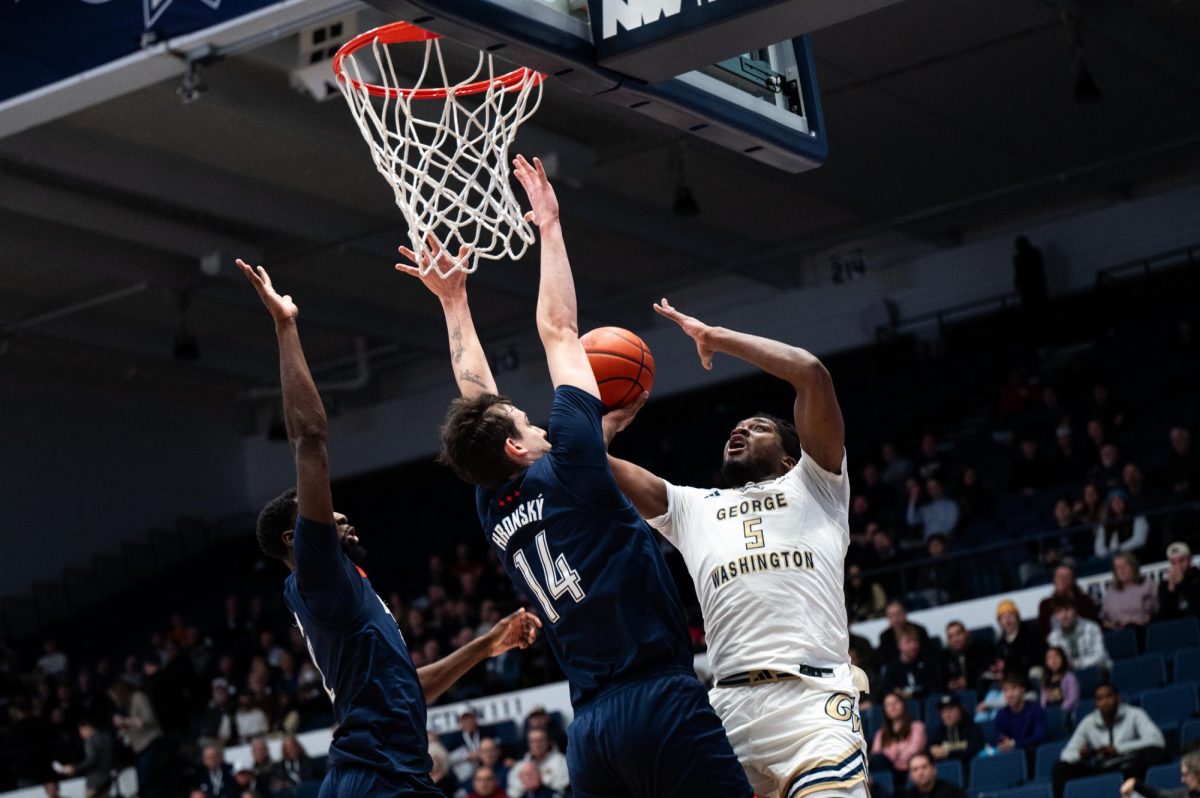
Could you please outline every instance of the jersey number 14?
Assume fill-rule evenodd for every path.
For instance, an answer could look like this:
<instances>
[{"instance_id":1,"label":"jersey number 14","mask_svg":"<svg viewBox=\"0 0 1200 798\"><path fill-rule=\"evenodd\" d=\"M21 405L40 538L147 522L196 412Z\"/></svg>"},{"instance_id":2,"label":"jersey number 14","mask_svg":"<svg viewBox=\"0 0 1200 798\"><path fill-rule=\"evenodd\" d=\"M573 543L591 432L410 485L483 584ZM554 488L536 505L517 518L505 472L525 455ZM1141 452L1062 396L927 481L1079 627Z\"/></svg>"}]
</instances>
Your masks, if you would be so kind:
<instances>
[{"instance_id":1,"label":"jersey number 14","mask_svg":"<svg viewBox=\"0 0 1200 798\"><path fill-rule=\"evenodd\" d=\"M535 542L545 579L545 589L534 574L523 549L516 552L513 556L513 562L524 578L541 605L548 620L554 624L560 617L551 600L569 595L575 603L581 602L586 595L580 583L580 575L569 566L564 554L559 554L555 559L551 557L544 530L537 534Z\"/></svg>"}]
</instances>

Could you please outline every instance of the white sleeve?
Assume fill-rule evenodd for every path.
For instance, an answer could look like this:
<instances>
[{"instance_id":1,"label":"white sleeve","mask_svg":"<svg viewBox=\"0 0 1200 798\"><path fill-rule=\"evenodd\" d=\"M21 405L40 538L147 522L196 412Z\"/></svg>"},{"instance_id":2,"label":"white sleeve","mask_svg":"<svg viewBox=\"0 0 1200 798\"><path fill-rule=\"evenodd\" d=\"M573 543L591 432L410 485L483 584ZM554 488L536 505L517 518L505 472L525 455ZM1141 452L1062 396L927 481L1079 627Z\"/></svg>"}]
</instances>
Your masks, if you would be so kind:
<instances>
[{"instance_id":1,"label":"white sleeve","mask_svg":"<svg viewBox=\"0 0 1200 798\"><path fill-rule=\"evenodd\" d=\"M839 474L827 471L812 458L804 454L789 475L789 480L798 481L817 501L820 506L833 518L843 518L848 517L850 495L850 484L847 474L847 457L844 449Z\"/></svg>"},{"instance_id":2,"label":"white sleeve","mask_svg":"<svg viewBox=\"0 0 1200 798\"><path fill-rule=\"evenodd\" d=\"M668 502L666 512L653 518L647 519L647 523L662 534L675 548L681 548L681 534L687 534L693 513L693 502L704 496L704 491L694 488L677 486L663 480L666 489Z\"/></svg>"}]
</instances>

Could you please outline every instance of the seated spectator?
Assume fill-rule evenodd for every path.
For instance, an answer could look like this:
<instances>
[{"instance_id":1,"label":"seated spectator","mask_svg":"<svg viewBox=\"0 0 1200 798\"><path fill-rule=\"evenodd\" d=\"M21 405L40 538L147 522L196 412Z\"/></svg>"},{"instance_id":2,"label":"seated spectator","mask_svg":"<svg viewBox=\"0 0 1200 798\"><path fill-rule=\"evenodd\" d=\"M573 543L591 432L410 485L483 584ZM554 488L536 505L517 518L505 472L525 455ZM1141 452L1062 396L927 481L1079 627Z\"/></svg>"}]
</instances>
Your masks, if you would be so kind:
<instances>
[{"instance_id":1,"label":"seated spectator","mask_svg":"<svg viewBox=\"0 0 1200 798\"><path fill-rule=\"evenodd\" d=\"M280 761L273 766L270 773L270 788L273 793L278 793L288 789L293 789L304 782L320 780L323 776L322 769L307 753L295 736L288 736L283 741Z\"/></svg>"},{"instance_id":2,"label":"seated spectator","mask_svg":"<svg viewBox=\"0 0 1200 798\"><path fill-rule=\"evenodd\" d=\"M454 796L461 785L448 764L448 755L444 747L431 732L429 751L431 762L431 768L430 777L437 789L446 796Z\"/></svg>"},{"instance_id":3,"label":"seated spectator","mask_svg":"<svg viewBox=\"0 0 1200 798\"><path fill-rule=\"evenodd\" d=\"M946 538L939 533L926 538L926 552L929 559L924 566L918 568L913 587L915 593L921 595L931 604L935 606L952 602L958 598L960 591L960 581L957 567L948 559Z\"/></svg>"},{"instance_id":4,"label":"seated spectator","mask_svg":"<svg viewBox=\"0 0 1200 798\"><path fill-rule=\"evenodd\" d=\"M898 657L897 632L908 624L916 630L922 649L927 649L929 638L928 633L924 627L919 624L908 622L907 612L902 602L894 599L886 605L885 611L888 622L888 628L881 632L877 649L878 661L882 663L886 663Z\"/></svg>"},{"instance_id":5,"label":"seated spectator","mask_svg":"<svg viewBox=\"0 0 1200 798\"><path fill-rule=\"evenodd\" d=\"M1079 500L1073 505L1073 511L1079 522L1094 527L1100 523L1103 517L1105 503L1100 489L1093 482L1087 482L1084 486Z\"/></svg>"},{"instance_id":6,"label":"seated spectator","mask_svg":"<svg viewBox=\"0 0 1200 798\"><path fill-rule=\"evenodd\" d=\"M895 543L893 533L889 530L876 526L870 537L872 549L872 567L880 569L896 565L902 561L902 555ZM899 575L894 571L887 574L879 574L878 580L886 592L896 593L899 585Z\"/></svg>"},{"instance_id":7,"label":"seated spectator","mask_svg":"<svg viewBox=\"0 0 1200 798\"><path fill-rule=\"evenodd\" d=\"M220 746L210 745L204 748L202 754L202 762L204 767L199 783L196 788L209 798L238 798L239 793L232 769L223 760L223 752Z\"/></svg>"},{"instance_id":8,"label":"seated spectator","mask_svg":"<svg viewBox=\"0 0 1200 798\"><path fill-rule=\"evenodd\" d=\"M1103 626L1108 629L1120 629L1129 626L1142 628L1151 621L1157 612L1157 589L1153 582L1144 578L1140 571L1140 564L1135 556L1128 552L1121 552L1114 556L1112 570L1113 582L1106 592L1102 602L1101 619Z\"/></svg>"},{"instance_id":9,"label":"seated spectator","mask_svg":"<svg viewBox=\"0 0 1200 798\"><path fill-rule=\"evenodd\" d=\"M1085 454L1089 467L1089 472L1100 463L1100 451L1108 440L1108 433L1103 423L1098 419L1093 418L1088 420L1086 427L1087 440L1085 444Z\"/></svg>"},{"instance_id":10,"label":"seated spectator","mask_svg":"<svg viewBox=\"0 0 1200 798\"><path fill-rule=\"evenodd\" d=\"M1125 411L1112 397L1107 385L1102 382L1097 382L1093 385L1092 400L1086 410L1088 417L1100 420L1104 425L1106 429L1118 430L1125 424Z\"/></svg>"},{"instance_id":11,"label":"seated spectator","mask_svg":"<svg viewBox=\"0 0 1200 798\"><path fill-rule=\"evenodd\" d=\"M892 770L907 774L909 762L912 756L925 750L927 738L925 725L920 721L914 720L909 716L907 700L897 693L889 693L883 699L884 717L883 725L875 734L871 748L870 769L881 771Z\"/></svg>"},{"instance_id":12,"label":"seated spectator","mask_svg":"<svg viewBox=\"0 0 1200 798\"><path fill-rule=\"evenodd\" d=\"M899 651L897 658L884 664L881 676L880 691L884 693L896 693L907 699L921 699L938 691L941 683L938 665L927 658L922 648L920 638L916 628L906 624L897 635Z\"/></svg>"},{"instance_id":13,"label":"seated spectator","mask_svg":"<svg viewBox=\"0 0 1200 798\"><path fill-rule=\"evenodd\" d=\"M1062 648L1077 669L1097 666L1107 669L1112 664L1103 639L1103 633L1098 623L1079 617L1074 605L1069 599L1058 597L1055 601L1055 616L1059 626L1051 632L1047 639L1048 645Z\"/></svg>"},{"instance_id":14,"label":"seated spectator","mask_svg":"<svg viewBox=\"0 0 1200 798\"><path fill-rule=\"evenodd\" d=\"M490 767L481 766L476 770L472 780L472 790L467 794L467 798L507 798L507 793L500 788L497 774Z\"/></svg>"},{"instance_id":15,"label":"seated spectator","mask_svg":"<svg viewBox=\"0 0 1200 798\"><path fill-rule=\"evenodd\" d=\"M499 784L506 786L512 760L507 760L503 757L503 753L497 738L483 738L480 743L478 753L480 767L486 767L492 770Z\"/></svg>"},{"instance_id":16,"label":"seated spectator","mask_svg":"<svg viewBox=\"0 0 1200 798\"><path fill-rule=\"evenodd\" d=\"M251 763L254 769L257 790L265 795L270 795L270 773L273 766L268 746L264 738L257 738L251 744Z\"/></svg>"},{"instance_id":17,"label":"seated spectator","mask_svg":"<svg viewBox=\"0 0 1200 798\"><path fill-rule=\"evenodd\" d=\"M1158 619L1171 619L1193 615L1200 615L1200 571L1192 565L1192 554L1187 543L1177 541L1170 544L1166 552L1169 563L1167 570L1158 588Z\"/></svg>"},{"instance_id":18,"label":"seated spectator","mask_svg":"<svg viewBox=\"0 0 1200 798\"><path fill-rule=\"evenodd\" d=\"M211 698L201 717L199 731L199 740L202 745L216 744L225 745L233 741L235 705L231 698L228 683L222 678L213 679L211 687Z\"/></svg>"},{"instance_id":19,"label":"seated spectator","mask_svg":"<svg viewBox=\"0 0 1200 798\"><path fill-rule=\"evenodd\" d=\"M1026 436L1020 441L1018 454L1011 468L1009 489L1027 496L1033 495L1036 491L1053 483L1053 479L1049 462L1040 451L1037 440L1031 436Z\"/></svg>"},{"instance_id":20,"label":"seated spectator","mask_svg":"<svg viewBox=\"0 0 1200 798\"><path fill-rule=\"evenodd\" d=\"M1200 496L1200 459L1190 446L1190 434L1184 427L1174 427L1169 434L1171 452L1165 465L1162 470L1162 485L1169 493L1173 502L1182 502L1191 501Z\"/></svg>"},{"instance_id":21,"label":"seated spectator","mask_svg":"<svg viewBox=\"0 0 1200 798\"><path fill-rule=\"evenodd\" d=\"M869 499L865 495L857 494L852 497L848 517L848 524L851 536L859 536L864 534L868 525L877 520L876 516L871 507Z\"/></svg>"},{"instance_id":22,"label":"seated spectator","mask_svg":"<svg viewBox=\"0 0 1200 798\"><path fill-rule=\"evenodd\" d=\"M268 717L261 707L256 704L253 696L247 692L239 695L237 709L234 719L238 737L244 741L264 735L269 731Z\"/></svg>"},{"instance_id":23,"label":"seated spectator","mask_svg":"<svg viewBox=\"0 0 1200 798\"><path fill-rule=\"evenodd\" d=\"M515 794L510 792L509 795L519 795L525 798L565 798L565 788L560 789L549 786L545 781L541 769L532 762L526 762L519 766L516 774L519 778L521 792Z\"/></svg>"},{"instance_id":24,"label":"seated spectator","mask_svg":"<svg viewBox=\"0 0 1200 798\"><path fill-rule=\"evenodd\" d=\"M1127 779L1122 785L1120 792L1122 798L1131 798L1135 793L1143 798L1200 798L1200 750L1191 750L1184 754L1180 762L1180 770L1181 786L1176 788L1158 788L1152 787L1139 780L1132 778Z\"/></svg>"},{"instance_id":25,"label":"seated spectator","mask_svg":"<svg viewBox=\"0 0 1200 798\"><path fill-rule=\"evenodd\" d=\"M527 735L528 754L511 769L508 780L507 793L509 798L535 798L566 790L569 785L569 779L566 757L553 746L546 731L539 728L532 728ZM529 770L535 771L535 779L530 775ZM536 782L536 787L526 787L533 782ZM542 793L536 791L543 789L548 792Z\"/></svg>"},{"instance_id":26,"label":"seated spectator","mask_svg":"<svg viewBox=\"0 0 1200 798\"><path fill-rule=\"evenodd\" d=\"M1084 479L1087 469L1085 457L1076 442L1070 424L1062 423L1055 428L1055 446L1054 451L1050 459L1051 463L1050 472L1054 484L1062 485L1079 483Z\"/></svg>"},{"instance_id":27,"label":"seated spectator","mask_svg":"<svg viewBox=\"0 0 1200 798\"><path fill-rule=\"evenodd\" d=\"M1079 684L1064 650L1059 647L1051 646L1046 650L1040 695L1040 702L1043 708L1051 706L1060 706L1064 712L1069 714L1079 701Z\"/></svg>"},{"instance_id":28,"label":"seated spectator","mask_svg":"<svg viewBox=\"0 0 1200 798\"><path fill-rule=\"evenodd\" d=\"M955 502L945 496L944 489L941 481L937 477L926 480L925 489L928 500L923 504L917 505L922 493L920 487L914 480L909 489L909 501L906 519L910 527L920 529L924 540L939 534L949 538L953 536L959 521L959 507Z\"/></svg>"},{"instance_id":29,"label":"seated spectator","mask_svg":"<svg viewBox=\"0 0 1200 798\"><path fill-rule=\"evenodd\" d=\"M1055 797L1061 798L1066 780L1112 772L1120 772L1127 778L1143 779L1147 768L1167 761L1164 736L1143 709L1121 703L1117 689L1113 684L1102 684L1095 691L1096 709L1080 720L1054 768L1052 778Z\"/></svg>"},{"instance_id":30,"label":"seated spectator","mask_svg":"<svg viewBox=\"0 0 1200 798\"><path fill-rule=\"evenodd\" d=\"M1097 558L1109 558L1121 551L1137 552L1146 544L1149 532L1148 522L1143 515L1132 513L1128 503L1128 495L1118 488L1109 494L1103 519L1096 527L1094 551Z\"/></svg>"},{"instance_id":31,"label":"seated spectator","mask_svg":"<svg viewBox=\"0 0 1200 798\"><path fill-rule=\"evenodd\" d=\"M879 673L876 664L875 652L866 639L851 633L848 653L850 664L861 669L865 673L870 687L868 691L860 691L859 700L859 705L862 712L868 711L874 703L871 691L877 690L879 685Z\"/></svg>"},{"instance_id":32,"label":"seated spectator","mask_svg":"<svg viewBox=\"0 0 1200 798\"><path fill-rule=\"evenodd\" d=\"M960 699L955 695L942 695L938 708L941 724L933 727L928 736L929 754L936 760L957 759L966 765L983 749L984 745L982 734L971 718L966 715Z\"/></svg>"},{"instance_id":33,"label":"seated spectator","mask_svg":"<svg viewBox=\"0 0 1200 798\"><path fill-rule=\"evenodd\" d=\"M477 752L482 738L476 712L472 709L468 708L461 713L459 719L459 730L454 736L450 745L448 761L459 783L467 783L479 762Z\"/></svg>"},{"instance_id":34,"label":"seated spectator","mask_svg":"<svg viewBox=\"0 0 1200 798\"><path fill-rule=\"evenodd\" d=\"M953 620L945 627L947 645L942 657L942 666L943 686L946 691L955 691L967 689L980 690L985 675L994 662L995 654L992 646L986 642L972 637L962 622Z\"/></svg>"},{"instance_id":35,"label":"seated spectator","mask_svg":"<svg viewBox=\"0 0 1200 798\"><path fill-rule=\"evenodd\" d=\"M102 798L107 795L112 784L113 760L113 739L109 733L99 728L93 720L85 716L78 719L78 732L83 745L84 758L76 764L65 766L61 772L67 776L82 776L85 781L86 798Z\"/></svg>"},{"instance_id":36,"label":"seated spectator","mask_svg":"<svg viewBox=\"0 0 1200 798\"><path fill-rule=\"evenodd\" d=\"M856 564L852 564L847 567L845 587L844 591L848 616L851 622L862 621L883 616L887 601L883 588L877 582L863 579L862 568Z\"/></svg>"},{"instance_id":37,"label":"seated spectator","mask_svg":"<svg viewBox=\"0 0 1200 798\"><path fill-rule=\"evenodd\" d=\"M1115 443L1107 442L1100 447L1099 458L1099 463L1089 471L1089 481L1096 483L1103 489L1111 491L1120 487L1122 479L1122 462L1119 449Z\"/></svg>"},{"instance_id":38,"label":"seated spectator","mask_svg":"<svg viewBox=\"0 0 1200 798\"><path fill-rule=\"evenodd\" d=\"M997 617L1000 628L996 648L996 660L989 671L996 683L1000 683L1005 673L1014 672L1028 675L1040 669L1044 655L1045 641L1023 627L1015 602L1005 598L997 605Z\"/></svg>"},{"instance_id":39,"label":"seated spectator","mask_svg":"<svg viewBox=\"0 0 1200 798\"><path fill-rule=\"evenodd\" d=\"M1122 487L1129 497L1130 503L1134 508L1143 509L1159 505L1162 501L1155 491L1145 483L1144 475L1140 466L1133 462L1127 462L1122 469Z\"/></svg>"},{"instance_id":40,"label":"seated spectator","mask_svg":"<svg viewBox=\"0 0 1200 798\"><path fill-rule=\"evenodd\" d=\"M1006 675L1002 683L1005 702L1005 706L999 709L994 719L999 749L1005 751L1030 748L1045 741L1047 728L1045 712L1039 703L1025 700L1029 685L1025 675L1018 673L1011 673Z\"/></svg>"},{"instance_id":41,"label":"seated spectator","mask_svg":"<svg viewBox=\"0 0 1200 798\"><path fill-rule=\"evenodd\" d=\"M966 793L960 788L946 781L937 778L936 769L929 755L924 753L917 753L911 757L908 771L910 784L908 788L901 794L901 798L966 798Z\"/></svg>"},{"instance_id":42,"label":"seated spectator","mask_svg":"<svg viewBox=\"0 0 1200 798\"><path fill-rule=\"evenodd\" d=\"M921 438L916 464L917 476L922 480L928 480L932 478L944 478L947 470L946 461L942 454L941 449L935 436L927 432Z\"/></svg>"},{"instance_id":43,"label":"seated spectator","mask_svg":"<svg viewBox=\"0 0 1200 798\"><path fill-rule=\"evenodd\" d=\"M882 474L878 466L872 462L867 462L862 468L860 481L857 490L867 498L874 513L877 517L886 518L890 524L894 519L897 502L897 494L893 487L885 484L882 479Z\"/></svg>"},{"instance_id":44,"label":"seated spectator","mask_svg":"<svg viewBox=\"0 0 1200 798\"><path fill-rule=\"evenodd\" d=\"M881 480L885 485L890 486L898 492L912 474L914 468L912 462L897 450L893 443L886 442L881 446L880 457L882 464Z\"/></svg>"},{"instance_id":45,"label":"seated spectator","mask_svg":"<svg viewBox=\"0 0 1200 798\"><path fill-rule=\"evenodd\" d=\"M961 523L967 523L992 516L994 506L994 501L991 495L980 482L977 468L973 466L966 466L962 472L959 485L955 493L955 499L959 506Z\"/></svg>"},{"instance_id":46,"label":"seated spectator","mask_svg":"<svg viewBox=\"0 0 1200 798\"><path fill-rule=\"evenodd\" d=\"M247 794L253 795L257 798L267 798L274 793L259 790L253 763L248 759L241 759L235 763L232 769L234 779L235 797L240 798ZM278 798L292 795L289 791L280 794Z\"/></svg>"},{"instance_id":47,"label":"seated spectator","mask_svg":"<svg viewBox=\"0 0 1200 798\"><path fill-rule=\"evenodd\" d=\"M1067 564L1061 564L1054 570L1053 585L1053 593L1038 604L1038 621L1043 637L1047 637L1055 626L1054 607L1055 600L1061 597L1071 601L1080 616L1095 621L1099 621L1100 611L1095 603L1077 583L1074 568Z\"/></svg>"}]
</instances>

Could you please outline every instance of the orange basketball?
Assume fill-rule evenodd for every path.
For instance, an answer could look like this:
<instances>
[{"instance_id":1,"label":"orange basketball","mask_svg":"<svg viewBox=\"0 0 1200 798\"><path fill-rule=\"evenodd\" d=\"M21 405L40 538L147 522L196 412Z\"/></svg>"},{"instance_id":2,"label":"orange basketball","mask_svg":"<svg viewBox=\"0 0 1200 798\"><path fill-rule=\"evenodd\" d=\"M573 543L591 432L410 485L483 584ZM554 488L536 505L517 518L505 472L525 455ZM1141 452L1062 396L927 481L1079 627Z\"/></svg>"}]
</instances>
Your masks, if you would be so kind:
<instances>
[{"instance_id":1,"label":"orange basketball","mask_svg":"<svg viewBox=\"0 0 1200 798\"><path fill-rule=\"evenodd\" d=\"M601 393L601 399L609 410L623 408L634 402L644 391L650 391L654 382L655 366L653 356L642 340L632 332L618 327L601 327L586 333L580 340L587 354Z\"/></svg>"}]
</instances>

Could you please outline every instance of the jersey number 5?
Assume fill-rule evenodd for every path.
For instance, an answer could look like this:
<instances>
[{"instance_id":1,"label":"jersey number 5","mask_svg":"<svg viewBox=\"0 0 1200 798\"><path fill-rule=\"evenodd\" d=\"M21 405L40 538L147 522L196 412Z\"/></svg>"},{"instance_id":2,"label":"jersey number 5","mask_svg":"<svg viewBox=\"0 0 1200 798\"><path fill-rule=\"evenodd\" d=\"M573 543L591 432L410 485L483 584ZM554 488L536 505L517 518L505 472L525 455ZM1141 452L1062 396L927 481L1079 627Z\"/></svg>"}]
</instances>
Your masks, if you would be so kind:
<instances>
[{"instance_id":1,"label":"jersey number 5","mask_svg":"<svg viewBox=\"0 0 1200 798\"><path fill-rule=\"evenodd\" d=\"M522 548L513 555L513 562L524 578L541 605L548 620L554 624L560 617L551 600L560 598L568 593L575 603L581 602L585 597L585 592L581 586L578 572L572 569L567 562L564 554L559 554L556 558L552 558L547 544L545 530L536 535L536 545L550 596L535 576Z\"/></svg>"}]
</instances>

